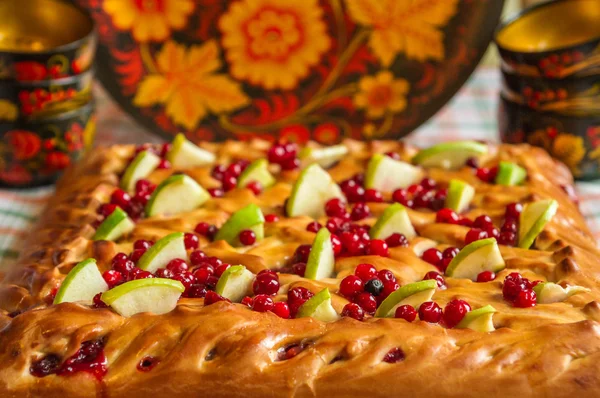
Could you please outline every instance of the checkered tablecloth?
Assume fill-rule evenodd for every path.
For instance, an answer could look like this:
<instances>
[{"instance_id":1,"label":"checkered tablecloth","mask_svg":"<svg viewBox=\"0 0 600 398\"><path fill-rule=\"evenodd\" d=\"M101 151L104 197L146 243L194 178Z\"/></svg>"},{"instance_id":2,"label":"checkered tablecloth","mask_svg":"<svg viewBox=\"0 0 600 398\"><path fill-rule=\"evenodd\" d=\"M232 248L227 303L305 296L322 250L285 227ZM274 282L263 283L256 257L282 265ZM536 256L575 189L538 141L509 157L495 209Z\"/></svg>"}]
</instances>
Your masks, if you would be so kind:
<instances>
[{"instance_id":1,"label":"checkered tablecloth","mask_svg":"<svg viewBox=\"0 0 600 398\"><path fill-rule=\"evenodd\" d=\"M407 140L421 146L427 146L443 140L466 139L482 139L494 141L498 140L496 114L500 77L496 68L480 68L452 101L432 119L412 134ZM51 187L26 190L0 190L0 264L9 262L18 256L18 252L14 249L15 243L31 231L31 225L42 211L53 191ZM138 143L160 141L157 137L153 136L137 125L108 98L105 92L97 88L98 126L97 142L104 144L133 142ZM578 183L577 187L581 200L581 208L597 238L600 240L600 183Z\"/></svg>"}]
</instances>

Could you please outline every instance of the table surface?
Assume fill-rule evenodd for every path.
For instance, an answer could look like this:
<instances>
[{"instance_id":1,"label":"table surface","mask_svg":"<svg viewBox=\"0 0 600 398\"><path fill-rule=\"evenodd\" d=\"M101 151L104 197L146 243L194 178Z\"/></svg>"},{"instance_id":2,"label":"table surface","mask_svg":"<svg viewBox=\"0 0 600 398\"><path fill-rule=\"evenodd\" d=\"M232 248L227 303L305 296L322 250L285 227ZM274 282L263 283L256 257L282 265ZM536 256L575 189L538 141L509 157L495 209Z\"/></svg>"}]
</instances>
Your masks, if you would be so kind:
<instances>
[{"instance_id":1,"label":"table surface","mask_svg":"<svg viewBox=\"0 0 600 398\"><path fill-rule=\"evenodd\" d=\"M433 118L410 135L405 140L420 146L426 146L443 141L461 139L479 139L498 141L496 113L500 78L497 68L480 67L458 94ZM31 225L42 211L53 192L52 186L25 190L0 190L0 264L5 266L15 260L19 254L13 246L31 231ZM127 115L123 113L101 88L97 86L96 93L98 109L98 131L96 139L97 144L160 142L161 139L149 133L139 126ZM581 201L581 210L586 217L596 238L600 240L600 183L578 183L577 188Z\"/></svg>"}]
</instances>

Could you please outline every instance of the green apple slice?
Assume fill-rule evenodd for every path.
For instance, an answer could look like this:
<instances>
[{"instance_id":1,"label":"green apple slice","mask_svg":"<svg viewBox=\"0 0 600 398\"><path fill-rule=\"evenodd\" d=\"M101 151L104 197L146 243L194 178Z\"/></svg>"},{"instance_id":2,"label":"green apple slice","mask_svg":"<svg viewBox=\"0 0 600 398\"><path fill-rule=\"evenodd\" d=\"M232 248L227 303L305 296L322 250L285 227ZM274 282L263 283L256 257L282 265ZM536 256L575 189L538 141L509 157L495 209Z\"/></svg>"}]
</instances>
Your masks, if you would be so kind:
<instances>
[{"instance_id":1,"label":"green apple slice","mask_svg":"<svg viewBox=\"0 0 600 398\"><path fill-rule=\"evenodd\" d=\"M485 306L468 312L461 321L456 327L460 329L471 329L479 332L488 333L494 331L495 329L493 322L493 314L497 312L495 308L489 304Z\"/></svg>"},{"instance_id":2,"label":"green apple slice","mask_svg":"<svg viewBox=\"0 0 600 398\"><path fill-rule=\"evenodd\" d=\"M349 153L349 149L344 145L341 144L322 148L312 148L306 147L302 150L300 152L298 156L301 161L306 164L315 163L319 164L322 168L328 168L340 160Z\"/></svg>"},{"instance_id":3,"label":"green apple slice","mask_svg":"<svg viewBox=\"0 0 600 398\"><path fill-rule=\"evenodd\" d=\"M478 274L484 271L492 271L496 273L505 268L505 263L500 252L497 242L494 237L475 241L464 247L451 261L446 270L446 275L456 278L464 278L476 281Z\"/></svg>"},{"instance_id":4,"label":"green apple slice","mask_svg":"<svg viewBox=\"0 0 600 398\"><path fill-rule=\"evenodd\" d=\"M369 231L371 238L376 239L385 239L395 233L403 234L408 239L412 239L416 236L416 232L411 222L405 207L399 203L395 203L385 209L383 213Z\"/></svg>"},{"instance_id":5,"label":"green apple slice","mask_svg":"<svg viewBox=\"0 0 600 398\"><path fill-rule=\"evenodd\" d=\"M389 295L380 305L375 313L375 317L394 317L397 308L402 305L412 305L417 311L421 304L425 302L430 301L437 288L437 282L431 279L412 283L403 286Z\"/></svg>"},{"instance_id":6,"label":"green apple slice","mask_svg":"<svg viewBox=\"0 0 600 398\"><path fill-rule=\"evenodd\" d=\"M313 242L306 266L305 273L305 278L313 280L319 280L331 277L334 271L335 265L335 260L333 248L331 241L331 233L325 228L321 228L317 233Z\"/></svg>"},{"instance_id":7,"label":"green apple slice","mask_svg":"<svg viewBox=\"0 0 600 398\"><path fill-rule=\"evenodd\" d=\"M293 187L292 192L287 202L286 211L289 217L301 216L304 215L315 219L325 215L325 203L329 200L335 198L345 199L341 190L328 173L317 164L313 164L303 169Z\"/></svg>"},{"instance_id":8,"label":"green apple slice","mask_svg":"<svg viewBox=\"0 0 600 398\"><path fill-rule=\"evenodd\" d=\"M305 302L298 310L296 318L307 317L312 317L323 322L332 322L338 320L340 317L331 304L331 295L328 288L325 288Z\"/></svg>"},{"instance_id":9,"label":"green apple slice","mask_svg":"<svg viewBox=\"0 0 600 398\"><path fill-rule=\"evenodd\" d=\"M205 189L189 176L182 174L177 174L169 177L159 184L151 196L145 208L146 213L148 217L159 215L171 215L191 211L196 209L206 202L211 196Z\"/></svg>"},{"instance_id":10,"label":"green apple slice","mask_svg":"<svg viewBox=\"0 0 600 398\"><path fill-rule=\"evenodd\" d=\"M543 282L536 285L533 289L537 297L537 303L542 304L549 304L557 302L561 302L576 294L588 292L591 290L580 286L568 286L564 289L561 285L551 282Z\"/></svg>"},{"instance_id":11,"label":"green apple slice","mask_svg":"<svg viewBox=\"0 0 600 398\"><path fill-rule=\"evenodd\" d=\"M368 164L365 176L365 188L374 189L385 192L390 192L400 188L405 188L419 181L423 178L424 174L422 169L405 162L395 160L388 156L383 154L374 154Z\"/></svg>"},{"instance_id":12,"label":"green apple slice","mask_svg":"<svg viewBox=\"0 0 600 398\"><path fill-rule=\"evenodd\" d=\"M475 190L474 187L464 181L456 179L452 179L449 184L448 188L448 192L445 203L445 207L449 208L453 210L458 213L461 213L469 208L471 202L475 194Z\"/></svg>"},{"instance_id":13,"label":"green apple slice","mask_svg":"<svg viewBox=\"0 0 600 398\"><path fill-rule=\"evenodd\" d=\"M538 235L541 233L545 226L552 218L556 214L558 207L558 202L552 199L548 199L526 204L520 216L519 235L519 248L529 249Z\"/></svg>"},{"instance_id":14,"label":"green apple slice","mask_svg":"<svg viewBox=\"0 0 600 398\"><path fill-rule=\"evenodd\" d=\"M215 292L233 302L240 302L247 294L251 289L255 276L253 273L248 270L242 265L230 266L221 276L215 288Z\"/></svg>"},{"instance_id":15,"label":"green apple slice","mask_svg":"<svg viewBox=\"0 0 600 398\"><path fill-rule=\"evenodd\" d=\"M144 253L138 262L138 267L149 272L153 273L160 268L165 268L170 261L174 259L182 259L187 261L188 257L184 241L184 233L178 232L167 235L159 240Z\"/></svg>"},{"instance_id":16,"label":"green apple slice","mask_svg":"<svg viewBox=\"0 0 600 398\"><path fill-rule=\"evenodd\" d=\"M495 183L499 185L512 186L518 185L522 184L525 180L527 176L527 171L522 167L514 163L503 161L499 163L497 177L496 175Z\"/></svg>"},{"instance_id":17,"label":"green apple slice","mask_svg":"<svg viewBox=\"0 0 600 398\"><path fill-rule=\"evenodd\" d=\"M268 171L268 160L264 159L259 159L251 163L242 173L238 179L237 187L242 188L247 186L250 182L255 181L259 182L263 188L267 188L272 186L276 181L272 174Z\"/></svg>"},{"instance_id":18,"label":"green apple slice","mask_svg":"<svg viewBox=\"0 0 600 398\"><path fill-rule=\"evenodd\" d=\"M469 158L478 158L484 155L488 152L488 145L472 141L457 141L438 144L426 149L422 150L412 159L413 163L426 167L439 167L450 170L459 169L464 166Z\"/></svg>"},{"instance_id":19,"label":"green apple slice","mask_svg":"<svg viewBox=\"0 0 600 398\"><path fill-rule=\"evenodd\" d=\"M133 231L135 224L129 217L125 211L118 207L98 226L92 240L102 240L113 241Z\"/></svg>"},{"instance_id":20,"label":"green apple slice","mask_svg":"<svg viewBox=\"0 0 600 398\"><path fill-rule=\"evenodd\" d=\"M197 146L188 140L186 138L183 134L177 134L172 143L172 147L166 155L166 159L171 163L173 167L182 168L186 168L206 166L215 162L216 158L214 154Z\"/></svg>"},{"instance_id":21,"label":"green apple slice","mask_svg":"<svg viewBox=\"0 0 600 398\"><path fill-rule=\"evenodd\" d=\"M255 204L250 204L245 207L232 214L229 218L218 231L215 237L215 241L220 240L224 240L233 245L239 245L238 235L245 230L250 230L254 231L257 241L264 238L264 224L265 220L261 209Z\"/></svg>"},{"instance_id":22,"label":"green apple slice","mask_svg":"<svg viewBox=\"0 0 600 398\"><path fill-rule=\"evenodd\" d=\"M133 193L135 190L135 186L137 181L145 178L156 169L161 160L159 156L149 151L142 151L136 156L127 168L124 173L120 184L121 188L129 193Z\"/></svg>"},{"instance_id":23,"label":"green apple slice","mask_svg":"<svg viewBox=\"0 0 600 398\"><path fill-rule=\"evenodd\" d=\"M57 304L65 302L92 301L93 297L98 293L104 292L108 290L108 286L102 276L99 270L95 259L89 258L77 264L66 276L57 292L53 303Z\"/></svg>"},{"instance_id":24,"label":"green apple slice","mask_svg":"<svg viewBox=\"0 0 600 398\"><path fill-rule=\"evenodd\" d=\"M163 278L147 278L127 282L103 293L101 297L102 301L113 308L116 312L125 317L129 317L138 313L146 312L150 312L158 315L170 312L175 308L178 300L185 289L184 285L180 281Z\"/></svg>"}]
</instances>

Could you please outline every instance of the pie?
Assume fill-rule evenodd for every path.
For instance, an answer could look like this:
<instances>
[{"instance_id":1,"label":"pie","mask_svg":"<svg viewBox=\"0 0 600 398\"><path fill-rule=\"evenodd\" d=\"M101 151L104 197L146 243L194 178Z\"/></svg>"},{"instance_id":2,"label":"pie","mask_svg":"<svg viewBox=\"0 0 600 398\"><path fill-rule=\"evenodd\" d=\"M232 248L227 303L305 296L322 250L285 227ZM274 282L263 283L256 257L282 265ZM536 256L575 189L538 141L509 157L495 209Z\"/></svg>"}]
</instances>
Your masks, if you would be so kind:
<instances>
[{"instance_id":1,"label":"pie","mask_svg":"<svg viewBox=\"0 0 600 398\"><path fill-rule=\"evenodd\" d=\"M375 397L600 397L600 254L578 208L569 171L540 149L525 145L500 145L464 142L437 145L427 151L393 141L361 142L350 140L329 148L262 141L193 144L179 136L173 144L97 148L63 177L44 215L23 245L21 259L0 277L0 397Z\"/></svg>"}]
</instances>

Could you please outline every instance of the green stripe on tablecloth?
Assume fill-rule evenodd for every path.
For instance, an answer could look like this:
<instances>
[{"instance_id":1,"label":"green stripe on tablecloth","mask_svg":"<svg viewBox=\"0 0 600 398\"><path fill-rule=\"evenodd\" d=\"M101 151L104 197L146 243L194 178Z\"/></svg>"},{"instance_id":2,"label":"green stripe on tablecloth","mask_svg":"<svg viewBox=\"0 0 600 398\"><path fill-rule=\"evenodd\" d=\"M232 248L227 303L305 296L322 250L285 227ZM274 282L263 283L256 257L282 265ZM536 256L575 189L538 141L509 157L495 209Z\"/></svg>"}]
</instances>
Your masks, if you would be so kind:
<instances>
[{"instance_id":1,"label":"green stripe on tablecloth","mask_svg":"<svg viewBox=\"0 0 600 398\"><path fill-rule=\"evenodd\" d=\"M17 251L9 249L0 249L0 258L8 258L15 259L17 258L19 254Z\"/></svg>"},{"instance_id":2,"label":"green stripe on tablecloth","mask_svg":"<svg viewBox=\"0 0 600 398\"><path fill-rule=\"evenodd\" d=\"M24 219L30 221L34 221L38 218L30 215L19 211L7 209L0 209L0 214Z\"/></svg>"}]
</instances>

